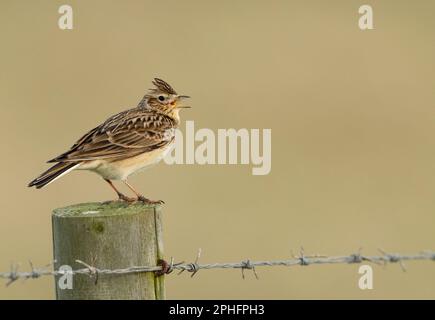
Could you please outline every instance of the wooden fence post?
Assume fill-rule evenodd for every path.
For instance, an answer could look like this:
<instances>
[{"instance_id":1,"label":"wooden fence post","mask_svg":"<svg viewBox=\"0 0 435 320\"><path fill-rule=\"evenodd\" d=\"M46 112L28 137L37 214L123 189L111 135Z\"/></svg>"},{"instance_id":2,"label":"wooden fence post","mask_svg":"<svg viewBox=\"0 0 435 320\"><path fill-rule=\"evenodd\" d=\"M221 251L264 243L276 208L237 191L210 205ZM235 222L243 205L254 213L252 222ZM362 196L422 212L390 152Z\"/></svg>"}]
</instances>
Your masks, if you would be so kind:
<instances>
[{"instance_id":1,"label":"wooden fence post","mask_svg":"<svg viewBox=\"0 0 435 320\"><path fill-rule=\"evenodd\" d=\"M102 269L120 269L135 266L156 266L159 259L163 259L161 206L151 206L138 203L129 205L120 201L110 203L88 203L74 205L54 210L52 218L54 257L56 270L63 265L71 266L74 270L86 267L76 262L77 259L97 268ZM58 284L59 276L55 276L56 296L58 300L75 299L165 299L164 276L157 276L152 272L139 273L99 275L97 280L93 277L81 274L73 276L73 289L61 289Z\"/></svg>"}]
</instances>

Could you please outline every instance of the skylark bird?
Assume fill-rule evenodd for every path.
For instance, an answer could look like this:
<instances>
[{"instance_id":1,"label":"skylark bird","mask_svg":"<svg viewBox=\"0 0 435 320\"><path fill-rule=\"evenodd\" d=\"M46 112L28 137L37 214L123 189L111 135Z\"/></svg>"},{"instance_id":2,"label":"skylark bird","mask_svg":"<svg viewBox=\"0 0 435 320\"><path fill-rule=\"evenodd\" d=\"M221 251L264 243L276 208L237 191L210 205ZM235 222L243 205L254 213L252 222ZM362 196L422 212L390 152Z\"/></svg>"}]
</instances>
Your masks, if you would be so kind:
<instances>
[{"instance_id":1,"label":"skylark bird","mask_svg":"<svg viewBox=\"0 0 435 320\"><path fill-rule=\"evenodd\" d=\"M117 194L120 200L129 202L140 201L147 203L162 203L162 201L153 201L146 198L139 193L127 182L127 178L132 174L155 164L161 160L170 150L174 143L175 131L180 122L179 111L183 108L190 108L179 104L182 100L190 97L183 95L178 95L170 85L161 79L156 78L152 83L156 86L147 93L135 108L121 112L109 118L103 123L91 130L82 137L66 152L49 161L56 164L29 183L29 187L34 186L39 189L63 176L73 170L89 170L97 173L110 185ZM128 197L122 193L113 185L112 180L122 180L136 196L135 198Z\"/></svg>"}]
</instances>

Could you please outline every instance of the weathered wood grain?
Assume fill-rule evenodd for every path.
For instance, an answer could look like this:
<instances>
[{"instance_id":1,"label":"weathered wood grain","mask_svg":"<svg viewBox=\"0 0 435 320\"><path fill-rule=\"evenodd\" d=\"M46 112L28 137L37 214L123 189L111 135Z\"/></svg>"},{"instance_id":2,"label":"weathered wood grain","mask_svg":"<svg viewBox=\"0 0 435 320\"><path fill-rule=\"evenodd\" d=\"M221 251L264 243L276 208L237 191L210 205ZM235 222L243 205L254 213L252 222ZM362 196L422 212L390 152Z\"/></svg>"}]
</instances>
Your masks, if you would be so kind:
<instances>
[{"instance_id":1,"label":"weathered wood grain","mask_svg":"<svg viewBox=\"0 0 435 320\"><path fill-rule=\"evenodd\" d=\"M83 265L76 263L77 259L85 262L100 269L113 269L124 268L133 266L156 265L158 260L163 258L161 207L145 205L140 203L130 205L119 202L111 203L87 203L74 205L54 210L52 217L55 267L58 268L63 265L68 265L75 269L82 269ZM57 276L55 280L57 299L63 300L68 299L165 299L164 276L157 277L151 272L142 273L111 275L99 275L95 284L95 278L84 275L74 275L73 282L73 289L59 289Z\"/></svg>"}]
</instances>

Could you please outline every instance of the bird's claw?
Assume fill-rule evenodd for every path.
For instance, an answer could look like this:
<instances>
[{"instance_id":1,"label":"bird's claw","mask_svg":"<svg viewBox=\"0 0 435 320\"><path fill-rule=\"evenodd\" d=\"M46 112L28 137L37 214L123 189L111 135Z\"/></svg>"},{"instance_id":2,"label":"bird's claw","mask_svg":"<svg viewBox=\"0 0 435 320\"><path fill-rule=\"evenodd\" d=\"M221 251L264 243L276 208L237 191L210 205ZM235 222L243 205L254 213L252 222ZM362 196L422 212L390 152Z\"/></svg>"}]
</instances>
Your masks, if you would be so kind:
<instances>
[{"instance_id":1,"label":"bird's claw","mask_svg":"<svg viewBox=\"0 0 435 320\"><path fill-rule=\"evenodd\" d=\"M128 197L122 194L119 194L119 198L118 201L129 202L127 203L132 203L136 201L136 199Z\"/></svg>"},{"instance_id":2,"label":"bird's claw","mask_svg":"<svg viewBox=\"0 0 435 320\"><path fill-rule=\"evenodd\" d=\"M163 200L152 200L148 199L143 196L138 196L137 201L141 202L145 204L156 204L160 205L165 203L164 202Z\"/></svg>"}]
</instances>

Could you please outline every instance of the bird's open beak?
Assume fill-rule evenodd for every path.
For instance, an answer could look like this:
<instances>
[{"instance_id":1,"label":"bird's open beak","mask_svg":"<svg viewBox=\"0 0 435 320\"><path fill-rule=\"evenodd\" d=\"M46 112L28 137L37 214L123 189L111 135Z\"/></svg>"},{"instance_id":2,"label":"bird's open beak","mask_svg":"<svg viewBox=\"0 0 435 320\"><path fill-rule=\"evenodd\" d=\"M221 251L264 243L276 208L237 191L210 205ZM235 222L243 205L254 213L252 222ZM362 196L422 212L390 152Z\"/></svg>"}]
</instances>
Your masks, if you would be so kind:
<instances>
[{"instance_id":1,"label":"bird's open beak","mask_svg":"<svg viewBox=\"0 0 435 320\"><path fill-rule=\"evenodd\" d=\"M190 96L184 95L180 95L177 97L179 101L190 98ZM175 108L191 108L191 106L186 106L180 105L182 106L178 106Z\"/></svg>"}]
</instances>

